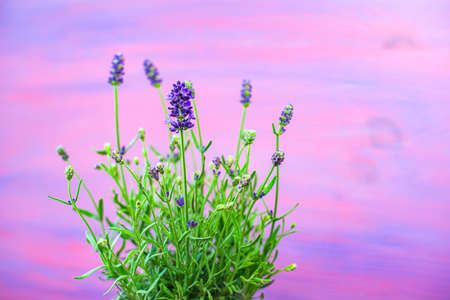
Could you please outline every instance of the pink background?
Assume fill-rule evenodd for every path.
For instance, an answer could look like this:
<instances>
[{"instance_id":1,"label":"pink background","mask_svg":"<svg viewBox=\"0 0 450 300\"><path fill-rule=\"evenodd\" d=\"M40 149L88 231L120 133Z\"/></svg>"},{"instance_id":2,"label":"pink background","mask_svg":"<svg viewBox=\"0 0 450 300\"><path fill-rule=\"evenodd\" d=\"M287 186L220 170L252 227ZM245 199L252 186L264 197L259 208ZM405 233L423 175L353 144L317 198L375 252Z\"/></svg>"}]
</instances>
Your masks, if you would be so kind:
<instances>
[{"instance_id":1,"label":"pink background","mask_svg":"<svg viewBox=\"0 0 450 300\"><path fill-rule=\"evenodd\" d=\"M126 82L119 89L121 132L123 143L130 141L141 125L146 129L151 143L162 149L167 141L159 98L143 74L142 62L146 57L155 62L164 80L162 89L166 94L175 80L192 80L198 95L199 111L205 138L214 140L208 159L219 153L234 154L242 108L238 102L241 82L245 77L252 80L254 92L245 127L258 131L252 167L265 174L274 145L270 124L277 119L283 106L291 102L294 106L294 117L281 141L281 148L288 153L282 172L280 212L284 212L297 202L301 204L288 221L297 223L299 232L281 243L279 266L297 262L297 271L278 275L276 283L265 290L267 299L448 299L450 295L450 141L450 3L446 1L415 0L403 1L216 1L214 5L203 1L0 1L0 48L2 72L0 95L0 202L0 299L101 299L109 284L93 277L80 281L71 279L98 265L98 259L84 240L84 226L71 209L46 198L47 194L65 197L64 165L54 150L60 142L67 148L75 168L86 180L97 198L110 196L111 180L92 168L101 158L92 152L106 141L114 142L113 89L106 83L112 55L120 51L126 56ZM89 200L83 193L79 205L89 208ZM107 200L107 208L110 213L113 206Z\"/></svg>"}]
</instances>

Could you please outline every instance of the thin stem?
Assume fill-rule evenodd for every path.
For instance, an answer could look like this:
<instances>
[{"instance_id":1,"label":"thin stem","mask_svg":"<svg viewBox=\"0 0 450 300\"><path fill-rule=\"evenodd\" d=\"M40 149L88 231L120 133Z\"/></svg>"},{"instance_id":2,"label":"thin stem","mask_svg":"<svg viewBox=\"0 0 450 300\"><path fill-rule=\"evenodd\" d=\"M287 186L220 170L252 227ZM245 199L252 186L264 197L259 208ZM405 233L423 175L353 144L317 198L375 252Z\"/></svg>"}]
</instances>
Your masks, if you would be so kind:
<instances>
[{"instance_id":1,"label":"thin stem","mask_svg":"<svg viewBox=\"0 0 450 300\"><path fill-rule=\"evenodd\" d=\"M183 130L180 130L181 144L182 161L183 169L183 188L185 200L185 205L184 203L185 211L185 216L186 218L184 224L184 225L187 231L188 227L187 222L189 221L188 202L189 204L187 191L186 166L185 161L184 140L184 135ZM189 266L190 262L189 247L189 238L187 238L186 241L186 267ZM186 286L187 282L188 273L186 271L186 275L184 279L184 283Z\"/></svg>"},{"instance_id":2,"label":"thin stem","mask_svg":"<svg viewBox=\"0 0 450 300\"><path fill-rule=\"evenodd\" d=\"M163 95L160 87L157 88L158 92L161 102L164 112L165 116L165 120L167 120L169 119L168 112L165 102L164 97ZM169 139L170 141L171 136L171 132L168 126L168 131Z\"/></svg>"},{"instance_id":3,"label":"thin stem","mask_svg":"<svg viewBox=\"0 0 450 300\"><path fill-rule=\"evenodd\" d=\"M120 151L121 143L120 145L119 128L118 108L118 100L117 85L114 85L115 99L115 123L116 133L117 147L117 151ZM126 199L124 200L127 200L128 196L128 194L125 177L124 174L123 166L121 164L121 174L123 183L123 187L125 191Z\"/></svg>"},{"instance_id":4,"label":"thin stem","mask_svg":"<svg viewBox=\"0 0 450 300\"><path fill-rule=\"evenodd\" d=\"M185 209L186 221L185 223L189 220L188 215L188 206L187 204L189 203L187 197L188 199L187 188L187 183L186 166L185 161L184 142L184 135L183 130L180 131L181 143L182 165L183 167L183 191L185 199ZM186 226L188 225L186 224L185 224Z\"/></svg>"},{"instance_id":5,"label":"thin stem","mask_svg":"<svg viewBox=\"0 0 450 300\"><path fill-rule=\"evenodd\" d=\"M270 236L272 235L275 223L277 212L278 203L279 189L279 166L276 166L277 174L276 180L276 184L275 203L274 210L272 218L272 222ZM276 151L279 151L279 131L276 135Z\"/></svg>"},{"instance_id":6,"label":"thin stem","mask_svg":"<svg viewBox=\"0 0 450 300\"><path fill-rule=\"evenodd\" d=\"M236 163L236 167L240 166L239 165L239 161L238 163L239 157L239 155L240 143L243 129L246 115L247 107L244 107L244 109L241 122L240 130L238 138L238 142L237 146L235 159Z\"/></svg>"},{"instance_id":7,"label":"thin stem","mask_svg":"<svg viewBox=\"0 0 450 300\"><path fill-rule=\"evenodd\" d=\"M200 145L201 150L202 164L202 169L201 176L203 176L205 169L205 156L204 152L201 132L200 123L198 115L196 103L194 98L193 100L193 104L196 120L198 132Z\"/></svg>"}]
</instances>

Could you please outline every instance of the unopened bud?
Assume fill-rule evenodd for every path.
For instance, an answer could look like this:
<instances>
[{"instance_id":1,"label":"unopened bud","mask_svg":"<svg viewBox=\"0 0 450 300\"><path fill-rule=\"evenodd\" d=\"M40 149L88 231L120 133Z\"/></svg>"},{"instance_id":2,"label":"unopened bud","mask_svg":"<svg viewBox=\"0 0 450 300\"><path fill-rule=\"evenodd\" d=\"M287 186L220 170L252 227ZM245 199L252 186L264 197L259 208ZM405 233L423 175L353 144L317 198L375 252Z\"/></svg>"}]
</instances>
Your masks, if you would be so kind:
<instances>
[{"instance_id":1,"label":"unopened bud","mask_svg":"<svg viewBox=\"0 0 450 300\"><path fill-rule=\"evenodd\" d=\"M297 268L296 264L291 264L284 268L285 271L292 271L296 269Z\"/></svg>"},{"instance_id":2,"label":"unopened bud","mask_svg":"<svg viewBox=\"0 0 450 300\"><path fill-rule=\"evenodd\" d=\"M137 165L139 165L139 158L138 157L134 157L134 163Z\"/></svg>"},{"instance_id":3,"label":"unopened bud","mask_svg":"<svg viewBox=\"0 0 450 300\"><path fill-rule=\"evenodd\" d=\"M140 140L144 142L145 140L145 130L143 128L139 128L138 130L139 138L142 139Z\"/></svg>"},{"instance_id":4,"label":"unopened bud","mask_svg":"<svg viewBox=\"0 0 450 300\"><path fill-rule=\"evenodd\" d=\"M70 165L66 167L65 171L66 179L70 181L73 178L74 172L73 168Z\"/></svg>"},{"instance_id":5,"label":"unopened bud","mask_svg":"<svg viewBox=\"0 0 450 300\"><path fill-rule=\"evenodd\" d=\"M101 237L98 241L98 247L101 248L107 248L108 246L108 244L106 240L102 238Z\"/></svg>"},{"instance_id":6,"label":"unopened bud","mask_svg":"<svg viewBox=\"0 0 450 300\"><path fill-rule=\"evenodd\" d=\"M110 154L111 152L111 147L110 143L105 143L104 145L104 149L106 152L106 154Z\"/></svg>"},{"instance_id":7,"label":"unopened bud","mask_svg":"<svg viewBox=\"0 0 450 300\"><path fill-rule=\"evenodd\" d=\"M69 157L66 151L63 147L64 146L61 145L57 146L57 152L60 157L65 161L67 161Z\"/></svg>"}]
</instances>

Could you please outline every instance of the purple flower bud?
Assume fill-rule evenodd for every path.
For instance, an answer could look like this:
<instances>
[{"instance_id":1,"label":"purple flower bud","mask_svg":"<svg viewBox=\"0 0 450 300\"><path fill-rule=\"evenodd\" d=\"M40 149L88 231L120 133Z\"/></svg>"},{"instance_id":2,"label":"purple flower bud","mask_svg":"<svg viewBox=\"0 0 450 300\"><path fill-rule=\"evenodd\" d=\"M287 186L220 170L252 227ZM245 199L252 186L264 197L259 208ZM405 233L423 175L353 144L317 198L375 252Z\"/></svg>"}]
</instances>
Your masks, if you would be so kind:
<instances>
[{"instance_id":1,"label":"purple flower bud","mask_svg":"<svg viewBox=\"0 0 450 300\"><path fill-rule=\"evenodd\" d=\"M126 150L125 146L122 146L120 149L119 153L123 156L125 154L125 150Z\"/></svg>"},{"instance_id":2,"label":"purple flower bud","mask_svg":"<svg viewBox=\"0 0 450 300\"><path fill-rule=\"evenodd\" d=\"M284 127L288 125L290 122L293 116L293 106L294 105L290 104L286 106L282 112L280 117L279 120L279 124L281 127L281 134L285 132L285 128Z\"/></svg>"},{"instance_id":3,"label":"purple flower bud","mask_svg":"<svg viewBox=\"0 0 450 300\"><path fill-rule=\"evenodd\" d=\"M195 120L192 103L191 100L195 98L195 93L191 83L189 81L181 83L179 80L173 87L167 99L171 105L167 108L170 110L170 114L169 114L172 119L170 122L170 130L173 132L178 132L194 127L192 120Z\"/></svg>"},{"instance_id":4,"label":"purple flower bud","mask_svg":"<svg viewBox=\"0 0 450 300\"><path fill-rule=\"evenodd\" d=\"M197 226L198 224L199 223L192 220L190 221L188 221L187 224L189 227L193 228Z\"/></svg>"},{"instance_id":5,"label":"purple flower bud","mask_svg":"<svg viewBox=\"0 0 450 300\"><path fill-rule=\"evenodd\" d=\"M57 147L57 152L60 157L65 161L66 161L70 158L69 157L65 149L60 145L58 146Z\"/></svg>"},{"instance_id":6,"label":"purple flower bud","mask_svg":"<svg viewBox=\"0 0 450 300\"><path fill-rule=\"evenodd\" d=\"M152 167L154 168L151 168L148 172L151 178L152 178L158 181L159 179L159 171L156 167Z\"/></svg>"},{"instance_id":7,"label":"purple flower bud","mask_svg":"<svg viewBox=\"0 0 450 300\"><path fill-rule=\"evenodd\" d=\"M240 99L241 104L245 107L248 107L250 103L252 89L252 85L251 85L249 80L243 80L241 94L241 101Z\"/></svg>"},{"instance_id":8,"label":"purple flower bud","mask_svg":"<svg viewBox=\"0 0 450 300\"><path fill-rule=\"evenodd\" d=\"M212 162L213 162L214 165L217 170L219 168L221 164L221 160L220 157L215 157Z\"/></svg>"},{"instance_id":9,"label":"purple flower bud","mask_svg":"<svg viewBox=\"0 0 450 300\"><path fill-rule=\"evenodd\" d=\"M124 57L120 52L113 57L111 70L110 72L110 76L108 80L108 82L112 85L119 85L123 83L124 69Z\"/></svg>"},{"instance_id":10,"label":"purple flower bud","mask_svg":"<svg viewBox=\"0 0 450 300\"><path fill-rule=\"evenodd\" d=\"M184 199L182 194L177 200L176 198L176 204L180 207L182 207L184 204Z\"/></svg>"},{"instance_id":11,"label":"purple flower bud","mask_svg":"<svg viewBox=\"0 0 450 300\"><path fill-rule=\"evenodd\" d=\"M145 73L148 79L153 86L157 88L161 86L162 79L160 78L159 73L155 65L148 60L145 60L143 64Z\"/></svg>"},{"instance_id":12,"label":"purple flower bud","mask_svg":"<svg viewBox=\"0 0 450 300\"><path fill-rule=\"evenodd\" d=\"M112 159L118 164L120 164L124 162L123 157L121 153L117 151L114 151L111 156Z\"/></svg>"},{"instance_id":13,"label":"purple flower bud","mask_svg":"<svg viewBox=\"0 0 450 300\"><path fill-rule=\"evenodd\" d=\"M283 162L285 157L285 153L282 151L278 151L273 154L271 160L272 158L272 164L275 166L280 166L282 162Z\"/></svg>"}]
</instances>

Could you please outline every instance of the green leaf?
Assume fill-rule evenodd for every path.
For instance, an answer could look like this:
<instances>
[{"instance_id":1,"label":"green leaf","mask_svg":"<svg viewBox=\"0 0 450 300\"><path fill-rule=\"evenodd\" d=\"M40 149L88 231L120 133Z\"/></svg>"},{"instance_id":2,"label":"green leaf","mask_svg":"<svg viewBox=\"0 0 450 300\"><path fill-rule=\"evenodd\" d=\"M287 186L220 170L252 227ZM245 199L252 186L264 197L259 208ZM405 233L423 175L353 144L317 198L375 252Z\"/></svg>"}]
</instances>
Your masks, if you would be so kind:
<instances>
[{"instance_id":1,"label":"green leaf","mask_svg":"<svg viewBox=\"0 0 450 300\"><path fill-rule=\"evenodd\" d=\"M150 145L150 148L155 155L159 157L161 157L161 155L154 147Z\"/></svg>"},{"instance_id":2,"label":"green leaf","mask_svg":"<svg viewBox=\"0 0 450 300\"><path fill-rule=\"evenodd\" d=\"M272 126L273 132L276 136L277 134L274 123L272 123Z\"/></svg>"},{"instance_id":3,"label":"green leaf","mask_svg":"<svg viewBox=\"0 0 450 300\"><path fill-rule=\"evenodd\" d=\"M95 272L105 267L106 266L102 265L92 269L84 274L80 276L74 277L74 279L83 279L89 276Z\"/></svg>"},{"instance_id":4,"label":"green leaf","mask_svg":"<svg viewBox=\"0 0 450 300\"><path fill-rule=\"evenodd\" d=\"M202 151L199 145L196 137L193 130L191 128L191 133L192 139L196 148L201 152Z\"/></svg>"},{"instance_id":5,"label":"green leaf","mask_svg":"<svg viewBox=\"0 0 450 300\"><path fill-rule=\"evenodd\" d=\"M137 134L133 139L127 146L125 150L125 154L126 153L129 151L139 138L140 136L140 134Z\"/></svg>"},{"instance_id":6,"label":"green leaf","mask_svg":"<svg viewBox=\"0 0 450 300\"><path fill-rule=\"evenodd\" d=\"M103 200L104 199L100 198L98 203L97 212L98 218L100 222L103 222L104 211L103 204Z\"/></svg>"},{"instance_id":7,"label":"green leaf","mask_svg":"<svg viewBox=\"0 0 450 300\"><path fill-rule=\"evenodd\" d=\"M111 286L104 294L105 297L110 291L111 293L111 291L118 281L126 278L130 276L128 275L122 275L120 276L115 280Z\"/></svg>"},{"instance_id":8,"label":"green leaf","mask_svg":"<svg viewBox=\"0 0 450 300\"><path fill-rule=\"evenodd\" d=\"M107 155L107 151L105 150L95 150L96 153L100 155Z\"/></svg>"},{"instance_id":9,"label":"green leaf","mask_svg":"<svg viewBox=\"0 0 450 300\"><path fill-rule=\"evenodd\" d=\"M212 237L195 237L191 235L189 235L189 238L192 240L206 241L211 240L214 238Z\"/></svg>"},{"instance_id":10,"label":"green leaf","mask_svg":"<svg viewBox=\"0 0 450 300\"><path fill-rule=\"evenodd\" d=\"M212 144L212 141L209 141L209 142L204 148L202 152L205 153L209 148Z\"/></svg>"},{"instance_id":11,"label":"green leaf","mask_svg":"<svg viewBox=\"0 0 450 300\"><path fill-rule=\"evenodd\" d=\"M270 192L273 187L276 180L276 176L274 176L267 187L265 187L263 191L266 196L269 192Z\"/></svg>"},{"instance_id":12,"label":"green leaf","mask_svg":"<svg viewBox=\"0 0 450 300\"><path fill-rule=\"evenodd\" d=\"M52 199L65 204L67 205L71 205L70 203L62 200L58 198L54 197L48 195L48 198Z\"/></svg>"},{"instance_id":13,"label":"green leaf","mask_svg":"<svg viewBox=\"0 0 450 300\"><path fill-rule=\"evenodd\" d=\"M86 216L87 217L92 218L96 220L100 220L99 219L96 215L89 211L83 209L77 208L76 208L79 213L81 213L81 214Z\"/></svg>"}]
</instances>

